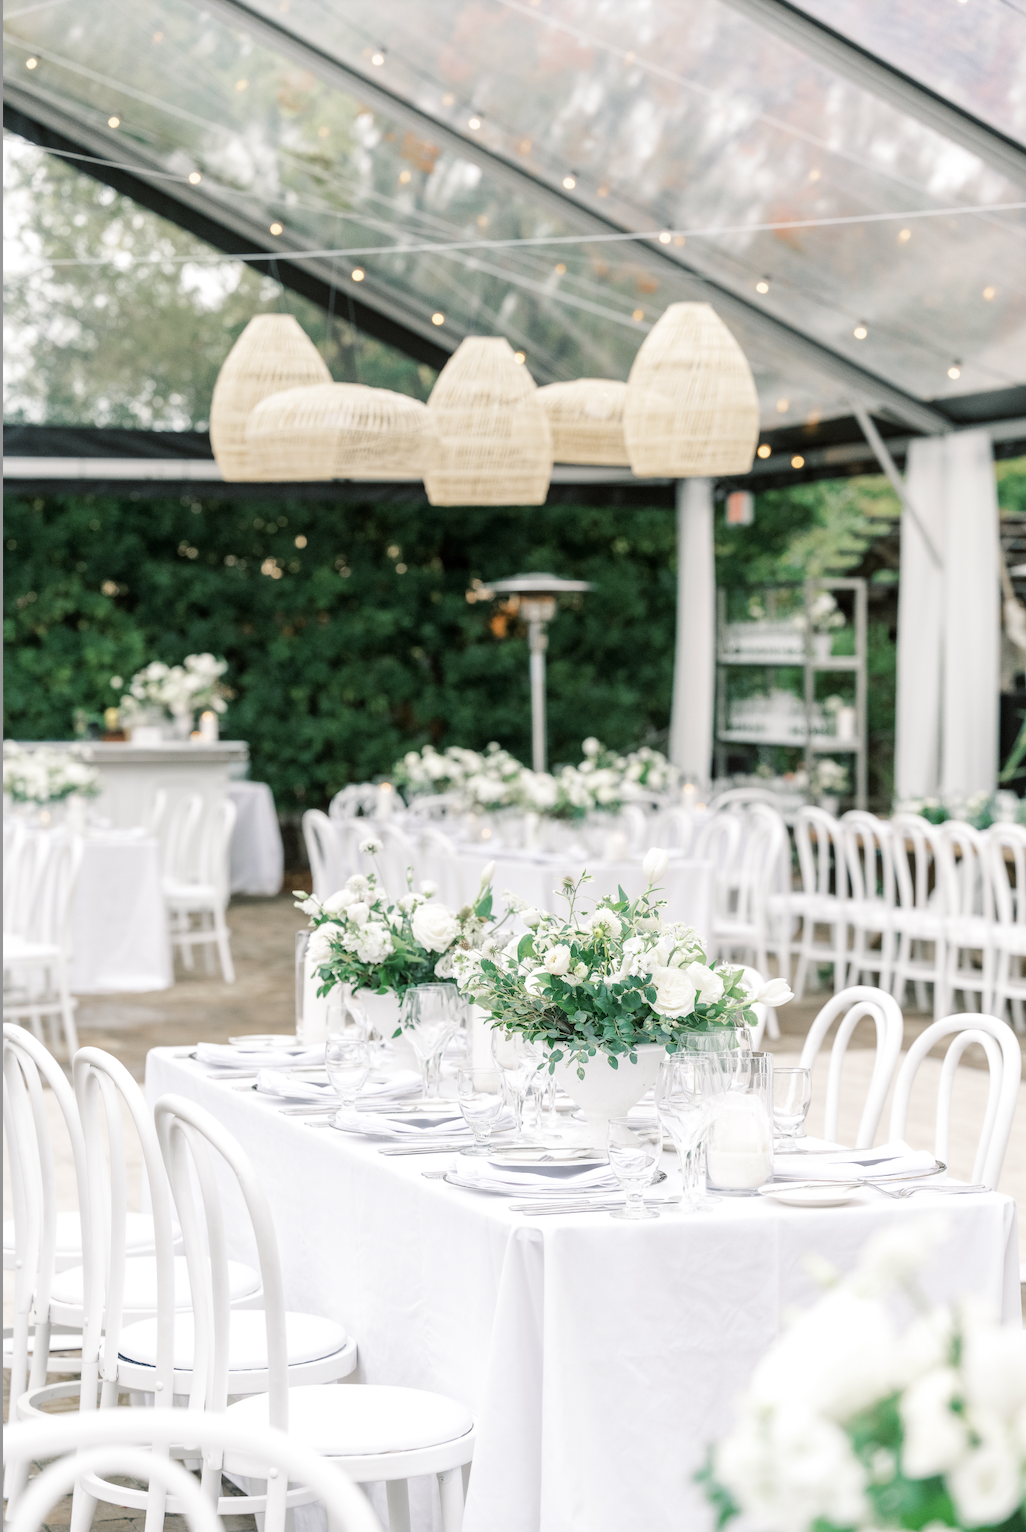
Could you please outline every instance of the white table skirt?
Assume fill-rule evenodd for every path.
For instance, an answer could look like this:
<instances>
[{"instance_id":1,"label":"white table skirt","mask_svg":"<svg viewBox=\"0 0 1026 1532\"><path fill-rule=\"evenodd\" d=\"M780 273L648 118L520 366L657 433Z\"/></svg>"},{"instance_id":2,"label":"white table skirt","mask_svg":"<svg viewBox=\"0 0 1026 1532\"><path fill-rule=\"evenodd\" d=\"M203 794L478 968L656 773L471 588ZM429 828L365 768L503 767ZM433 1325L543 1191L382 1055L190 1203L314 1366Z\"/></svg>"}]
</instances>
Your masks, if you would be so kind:
<instances>
[{"instance_id":1,"label":"white table skirt","mask_svg":"<svg viewBox=\"0 0 1026 1532\"><path fill-rule=\"evenodd\" d=\"M272 793L268 783L245 781L229 781L226 791L238 810L230 847L230 887L232 893L262 896L276 896L281 890L284 868L283 845Z\"/></svg>"},{"instance_id":2,"label":"white table skirt","mask_svg":"<svg viewBox=\"0 0 1026 1532\"><path fill-rule=\"evenodd\" d=\"M428 1388L450 1394L475 1412L479 1431L463 1529L470 1532L708 1532L714 1520L692 1480L709 1444L730 1428L733 1401L779 1330L782 1311L816 1296L802 1262L814 1252L849 1270L869 1232L898 1220L905 1226L944 1210L951 1232L925 1273L924 1288L934 1302L974 1292L993 1303L1009 1323L1021 1323L1015 1203L998 1193L956 1199L924 1194L900 1203L867 1190L856 1205L830 1210L789 1209L756 1199L728 1199L706 1215L668 1214L634 1228L600 1214L531 1220L509 1211L505 1200L423 1179L423 1170L444 1167L450 1156L385 1158L371 1144L282 1116L253 1092L208 1079L205 1068L158 1048L147 1058L147 1098L172 1090L204 1104L237 1136L256 1166L274 1211L288 1306L332 1317L350 1329L360 1346L358 1381ZM230 1254L253 1259L238 1212L227 1209Z\"/></svg>"},{"instance_id":3,"label":"white table skirt","mask_svg":"<svg viewBox=\"0 0 1026 1532\"><path fill-rule=\"evenodd\" d=\"M173 970L166 909L161 887L159 845L156 838L109 831L87 835L72 911L72 959L69 986L74 994L140 992L164 989L173 985Z\"/></svg>"}]
</instances>

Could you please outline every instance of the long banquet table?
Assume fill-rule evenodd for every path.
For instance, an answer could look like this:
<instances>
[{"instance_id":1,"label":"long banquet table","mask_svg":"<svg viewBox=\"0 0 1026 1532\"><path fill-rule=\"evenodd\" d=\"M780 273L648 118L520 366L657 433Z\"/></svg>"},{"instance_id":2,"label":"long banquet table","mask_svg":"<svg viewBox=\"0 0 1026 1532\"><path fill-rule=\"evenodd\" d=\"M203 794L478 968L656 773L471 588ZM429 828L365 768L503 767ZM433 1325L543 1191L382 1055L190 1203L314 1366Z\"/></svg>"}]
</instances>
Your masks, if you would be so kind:
<instances>
[{"instance_id":1,"label":"long banquet table","mask_svg":"<svg viewBox=\"0 0 1026 1532\"><path fill-rule=\"evenodd\" d=\"M425 1179L423 1171L445 1168L452 1155L383 1157L374 1144L283 1114L242 1081L221 1080L174 1048L157 1048L147 1055L146 1085L149 1102L172 1090L207 1106L241 1142L261 1175L275 1217L288 1305L343 1322L359 1343L360 1367L353 1380L428 1388L450 1394L476 1412L479 1433L468 1493L464 1532L706 1532L714 1520L692 1480L709 1444L729 1428L733 1402L780 1327L784 1310L811 1301L817 1292L803 1264L814 1253L847 1270L871 1231L946 1214L950 1231L924 1273L923 1288L934 1302L974 1292L990 1302L1007 1323L1021 1324L1015 1202L997 1193L955 1197L925 1192L901 1202L868 1189L846 1208L792 1209L755 1198L727 1199L706 1214L670 1213L633 1227L604 1213L533 1217L511 1212L505 1199ZM229 1208L231 1255L252 1261L253 1251ZM426 1490L414 1491L414 1513L430 1504Z\"/></svg>"}]
</instances>

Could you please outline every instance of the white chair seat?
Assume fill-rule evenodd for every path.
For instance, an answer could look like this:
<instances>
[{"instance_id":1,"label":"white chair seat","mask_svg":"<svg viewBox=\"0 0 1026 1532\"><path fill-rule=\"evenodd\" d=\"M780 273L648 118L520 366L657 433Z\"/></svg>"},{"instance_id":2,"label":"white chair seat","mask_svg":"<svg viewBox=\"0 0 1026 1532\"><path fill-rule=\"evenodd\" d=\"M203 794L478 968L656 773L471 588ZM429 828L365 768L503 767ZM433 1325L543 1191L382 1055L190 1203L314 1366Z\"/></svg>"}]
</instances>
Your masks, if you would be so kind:
<instances>
[{"instance_id":1,"label":"white chair seat","mask_svg":"<svg viewBox=\"0 0 1026 1532\"><path fill-rule=\"evenodd\" d=\"M66 1264L72 1257L81 1262L82 1249L80 1216L77 1211L58 1212L56 1219L55 1257ZM154 1249L153 1219L150 1215L129 1212L126 1217L126 1247L129 1254ZM4 1222L3 1231L4 1268L8 1270L14 1258L14 1221ZM179 1234L176 1227L175 1238Z\"/></svg>"},{"instance_id":2,"label":"white chair seat","mask_svg":"<svg viewBox=\"0 0 1026 1532\"><path fill-rule=\"evenodd\" d=\"M456 1401L436 1393L400 1387L362 1385L357 1387L303 1386L288 1389L289 1433L320 1455L331 1457L360 1457L430 1448L459 1440L475 1428L472 1414ZM258 1429L267 1428L269 1394L253 1394L229 1406L227 1414L235 1423L242 1421Z\"/></svg>"},{"instance_id":3,"label":"white chair seat","mask_svg":"<svg viewBox=\"0 0 1026 1532\"><path fill-rule=\"evenodd\" d=\"M990 937L992 945L1005 952L1022 955L1026 955L1026 927L996 922L990 927Z\"/></svg>"},{"instance_id":4,"label":"white chair seat","mask_svg":"<svg viewBox=\"0 0 1026 1532\"><path fill-rule=\"evenodd\" d=\"M847 917L850 922L864 928L880 931L890 929L893 925L894 908L883 900L882 899L854 900L847 903Z\"/></svg>"},{"instance_id":5,"label":"white chair seat","mask_svg":"<svg viewBox=\"0 0 1026 1532\"><path fill-rule=\"evenodd\" d=\"M344 1328L330 1319L299 1313L285 1312L287 1358L290 1366L317 1361L343 1350L348 1342ZM228 1366L230 1371L267 1370L266 1318L263 1310L252 1309L231 1311ZM158 1321L154 1318L133 1323L122 1330L118 1357L141 1365L156 1366ZM190 1310L176 1315L174 1329L174 1370L184 1372L192 1370L195 1352L194 1317Z\"/></svg>"},{"instance_id":6,"label":"white chair seat","mask_svg":"<svg viewBox=\"0 0 1026 1532\"><path fill-rule=\"evenodd\" d=\"M948 917L944 923L945 934L949 942L963 948L978 949L991 946L994 939L994 924L980 917L956 917Z\"/></svg>"},{"instance_id":7,"label":"white chair seat","mask_svg":"<svg viewBox=\"0 0 1026 1532\"><path fill-rule=\"evenodd\" d=\"M161 880L165 899L170 903L175 904L188 905L194 908L201 904L223 904L224 898L212 884L191 883L168 878Z\"/></svg>"},{"instance_id":8,"label":"white chair seat","mask_svg":"<svg viewBox=\"0 0 1026 1532\"><path fill-rule=\"evenodd\" d=\"M63 955L60 948L54 944L29 941L24 937L6 932L3 937L3 966L39 964L59 961Z\"/></svg>"},{"instance_id":9,"label":"white chair seat","mask_svg":"<svg viewBox=\"0 0 1026 1532\"><path fill-rule=\"evenodd\" d=\"M124 1312L155 1313L157 1306L156 1259L149 1256L135 1256L126 1261L124 1296ZM52 1287L52 1302L70 1308L81 1307L83 1300L83 1268L79 1265L55 1277ZM231 1260L228 1264L230 1298L233 1303L260 1292L260 1279L255 1269ZM180 1256L174 1258L175 1292L175 1309L191 1308L191 1296L186 1259Z\"/></svg>"},{"instance_id":10,"label":"white chair seat","mask_svg":"<svg viewBox=\"0 0 1026 1532\"><path fill-rule=\"evenodd\" d=\"M944 938L945 917L928 910L913 908L896 907L892 915L891 925L894 930L915 939L933 941Z\"/></svg>"},{"instance_id":11,"label":"white chair seat","mask_svg":"<svg viewBox=\"0 0 1026 1532\"><path fill-rule=\"evenodd\" d=\"M841 919L846 919L850 908L850 900L839 900L836 896L797 892L770 895L767 900L767 908L772 915L807 916L811 919L824 924L833 923Z\"/></svg>"}]
</instances>

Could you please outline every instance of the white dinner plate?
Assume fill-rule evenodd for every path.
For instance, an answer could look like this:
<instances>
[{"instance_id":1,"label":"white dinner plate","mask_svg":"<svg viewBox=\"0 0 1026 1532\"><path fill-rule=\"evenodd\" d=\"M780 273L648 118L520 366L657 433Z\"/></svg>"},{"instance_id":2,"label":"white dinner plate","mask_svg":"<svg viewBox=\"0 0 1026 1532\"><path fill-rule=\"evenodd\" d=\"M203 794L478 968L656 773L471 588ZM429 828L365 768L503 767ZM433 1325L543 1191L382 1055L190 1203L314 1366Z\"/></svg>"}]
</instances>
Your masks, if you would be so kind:
<instances>
[{"instance_id":1,"label":"white dinner plate","mask_svg":"<svg viewBox=\"0 0 1026 1532\"><path fill-rule=\"evenodd\" d=\"M826 1208L846 1205L861 1188L856 1183L823 1183L815 1186L803 1185L789 1187L785 1184L777 1185L764 1185L758 1189L761 1196L795 1207Z\"/></svg>"}]
</instances>

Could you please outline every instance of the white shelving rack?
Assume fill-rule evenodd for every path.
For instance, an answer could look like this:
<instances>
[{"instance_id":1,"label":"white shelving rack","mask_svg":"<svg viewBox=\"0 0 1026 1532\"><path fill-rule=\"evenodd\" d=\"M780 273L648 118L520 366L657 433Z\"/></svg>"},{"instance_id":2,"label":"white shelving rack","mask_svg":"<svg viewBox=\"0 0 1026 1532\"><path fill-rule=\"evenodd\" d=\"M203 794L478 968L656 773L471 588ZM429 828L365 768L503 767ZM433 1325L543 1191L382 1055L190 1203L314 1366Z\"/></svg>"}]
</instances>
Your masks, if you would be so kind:
<instances>
[{"instance_id":1,"label":"white shelving rack","mask_svg":"<svg viewBox=\"0 0 1026 1532\"><path fill-rule=\"evenodd\" d=\"M721 778L727 774L727 749L732 746L780 746L803 750L806 772L811 776L817 755L851 756L854 767L854 804L865 809L867 801L867 591L865 579L851 577L810 579L803 584L804 634L790 621L776 621L779 593L796 591L794 586L763 588L766 619L744 624L765 643L742 654L728 647L727 590L717 591L716 775ZM727 676L730 667L758 667L766 671L766 691L772 692L777 669L803 670L803 727L799 731L777 734L728 728ZM855 728L852 736L844 738L813 728L816 715L816 676L825 673L855 675ZM814 634L810 614L815 599L823 592L852 592L854 639L854 655L838 656L823 653L822 635Z\"/></svg>"}]
</instances>

